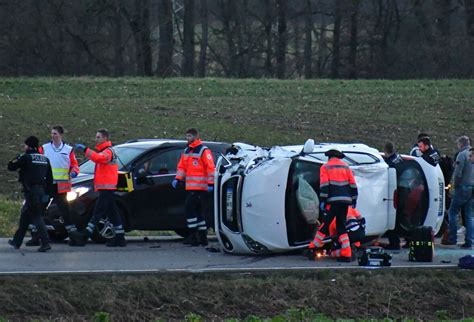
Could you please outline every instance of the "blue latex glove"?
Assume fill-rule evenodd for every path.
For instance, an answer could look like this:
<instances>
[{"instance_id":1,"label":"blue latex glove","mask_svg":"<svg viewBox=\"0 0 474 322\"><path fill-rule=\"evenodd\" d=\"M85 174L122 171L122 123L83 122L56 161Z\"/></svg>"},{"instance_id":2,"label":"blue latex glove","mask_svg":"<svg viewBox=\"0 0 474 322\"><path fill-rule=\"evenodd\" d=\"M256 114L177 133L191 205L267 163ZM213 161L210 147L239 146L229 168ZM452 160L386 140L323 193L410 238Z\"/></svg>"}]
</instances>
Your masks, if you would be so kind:
<instances>
[{"instance_id":1,"label":"blue latex glove","mask_svg":"<svg viewBox=\"0 0 474 322\"><path fill-rule=\"evenodd\" d=\"M177 188L178 180L176 179L174 179L171 184L174 189L176 189Z\"/></svg>"},{"instance_id":2,"label":"blue latex glove","mask_svg":"<svg viewBox=\"0 0 474 322\"><path fill-rule=\"evenodd\" d=\"M208 192L213 192L214 190L214 186L213 185L209 185L208 188Z\"/></svg>"},{"instance_id":3,"label":"blue latex glove","mask_svg":"<svg viewBox=\"0 0 474 322\"><path fill-rule=\"evenodd\" d=\"M357 203L354 199L352 202L352 208L356 208L356 205Z\"/></svg>"},{"instance_id":4,"label":"blue latex glove","mask_svg":"<svg viewBox=\"0 0 474 322\"><path fill-rule=\"evenodd\" d=\"M83 151L81 152L85 151L86 147L84 144L75 144L75 147L74 148L79 151Z\"/></svg>"},{"instance_id":5,"label":"blue latex glove","mask_svg":"<svg viewBox=\"0 0 474 322\"><path fill-rule=\"evenodd\" d=\"M48 203L50 199L50 196L46 194L47 195L43 195L41 201L44 203Z\"/></svg>"},{"instance_id":6,"label":"blue latex glove","mask_svg":"<svg viewBox=\"0 0 474 322\"><path fill-rule=\"evenodd\" d=\"M70 175L71 178L76 178L78 174L76 173L78 172L71 172Z\"/></svg>"},{"instance_id":7,"label":"blue latex glove","mask_svg":"<svg viewBox=\"0 0 474 322\"><path fill-rule=\"evenodd\" d=\"M321 202L320 204L320 208L321 212L326 212L325 205L326 207L326 203L325 202Z\"/></svg>"}]
</instances>

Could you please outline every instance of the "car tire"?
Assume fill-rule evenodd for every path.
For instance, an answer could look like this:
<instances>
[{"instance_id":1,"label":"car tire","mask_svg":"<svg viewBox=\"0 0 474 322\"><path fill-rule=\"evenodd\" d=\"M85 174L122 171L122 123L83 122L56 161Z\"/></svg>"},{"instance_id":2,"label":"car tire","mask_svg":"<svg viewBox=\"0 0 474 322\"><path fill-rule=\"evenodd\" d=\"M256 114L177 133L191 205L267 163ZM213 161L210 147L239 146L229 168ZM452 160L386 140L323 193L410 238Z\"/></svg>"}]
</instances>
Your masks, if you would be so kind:
<instances>
[{"instance_id":1,"label":"car tire","mask_svg":"<svg viewBox=\"0 0 474 322\"><path fill-rule=\"evenodd\" d=\"M66 231L52 230L50 231L48 231L48 236L51 241L56 242L60 242L64 240L68 237L68 233Z\"/></svg>"},{"instance_id":2,"label":"car tire","mask_svg":"<svg viewBox=\"0 0 474 322\"><path fill-rule=\"evenodd\" d=\"M115 233L113 231L113 226L107 218L102 218L96 226L91 236L91 240L97 243L102 244L115 237ZM117 210L121 218L122 224L125 226L126 219L125 210L117 200ZM90 218L92 216L91 212Z\"/></svg>"},{"instance_id":3,"label":"car tire","mask_svg":"<svg viewBox=\"0 0 474 322\"><path fill-rule=\"evenodd\" d=\"M176 234L184 238L188 237L190 233L189 229L185 228L181 228L183 229L178 229L174 230Z\"/></svg>"}]
</instances>

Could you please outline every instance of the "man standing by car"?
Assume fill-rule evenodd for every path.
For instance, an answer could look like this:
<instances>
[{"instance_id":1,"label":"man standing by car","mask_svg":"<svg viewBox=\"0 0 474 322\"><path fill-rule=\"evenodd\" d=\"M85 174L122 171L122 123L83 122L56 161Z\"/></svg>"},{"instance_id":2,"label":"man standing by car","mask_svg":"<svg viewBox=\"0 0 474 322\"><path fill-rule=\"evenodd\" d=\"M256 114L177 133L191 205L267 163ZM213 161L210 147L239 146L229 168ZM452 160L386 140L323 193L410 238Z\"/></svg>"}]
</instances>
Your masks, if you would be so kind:
<instances>
[{"instance_id":1,"label":"man standing by car","mask_svg":"<svg viewBox=\"0 0 474 322\"><path fill-rule=\"evenodd\" d=\"M314 241L310 244L309 248L318 248L323 246L323 240L329 233L329 226L332 220L336 217L336 228L338 236L338 241L341 247L338 260L347 262L351 261L352 254L349 237L345 228L347 214L349 204L355 209L358 192L354 176L347 163L340 160L346 156L340 151L336 149L331 149L324 154L330 159L320 169L320 208L323 213L329 211L323 220L323 223L316 234Z\"/></svg>"},{"instance_id":2,"label":"man standing by car","mask_svg":"<svg viewBox=\"0 0 474 322\"><path fill-rule=\"evenodd\" d=\"M172 187L176 188L180 182L185 181L186 197L185 206L187 225L190 235L186 238L185 242L193 246L201 245L205 246L208 244L207 235L207 226L204 213L207 194L213 191L215 166L211 150L205 146L199 138L198 130L194 128L191 128L186 131L186 138L188 145L181 156L177 168L176 176L172 183Z\"/></svg>"},{"instance_id":3,"label":"man standing by car","mask_svg":"<svg viewBox=\"0 0 474 322\"><path fill-rule=\"evenodd\" d=\"M77 229L72 220L70 213L69 205L66 197L72 186L71 179L77 177L79 170L78 163L72 147L63 141L64 130L62 126L58 125L52 127L51 132L51 141L39 147L39 152L44 155L49 159L52 169L54 187L52 196L56 205L60 211L67 232L76 231ZM32 234L33 238L25 244L28 246L35 246L40 244L36 234ZM72 239L69 239L69 245L73 246L75 245Z\"/></svg>"},{"instance_id":4,"label":"man standing by car","mask_svg":"<svg viewBox=\"0 0 474 322\"><path fill-rule=\"evenodd\" d=\"M418 147L421 153L422 153L421 157L432 166L436 166L440 161L441 157L438 151L432 147L430 138L429 137L425 137L418 140Z\"/></svg>"},{"instance_id":5,"label":"man standing by car","mask_svg":"<svg viewBox=\"0 0 474 322\"><path fill-rule=\"evenodd\" d=\"M466 229L465 234L465 243L460 247L467 248L472 248L473 239L473 228L474 224L473 209L473 205L474 201L473 197L474 183L474 164L470 158L470 140L467 136L463 136L457 139L457 145L459 150L455 162L455 167L453 176L454 190L450 207L448 211L449 225L449 236L448 240L443 240L442 245L456 245L457 241L457 234L458 214L462 208L465 210L465 225Z\"/></svg>"},{"instance_id":6,"label":"man standing by car","mask_svg":"<svg viewBox=\"0 0 474 322\"><path fill-rule=\"evenodd\" d=\"M34 136L30 136L25 141L24 149L25 153L11 160L8 164L8 171L14 171L19 170L19 182L22 183L25 202L21 212L18 228L14 235L13 239L7 242L16 249L19 249L22 243L29 224L36 225L40 242L39 252L45 252L51 249L45 224L43 220L43 214L44 208L43 203L45 199L49 199L47 194L50 190L52 183L52 178L51 167L48 158L38 152L39 139Z\"/></svg>"},{"instance_id":7,"label":"man standing by car","mask_svg":"<svg viewBox=\"0 0 474 322\"><path fill-rule=\"evenodd\" d=\"M76 144L75 149L84 152L86 158L88 158L96 164L94 176L94 187L95 191L99 191L99 196L96 202L92 216L84 232L71 232L71 236L77 245L81 246L85 245L88 239L92 234L96 226L101 218L107 217L114 226L115 237L105 244L110 247L123 247L127 245L124 236L124 229L122 225L121 219L118 213L114 193L116 189L118 180L118 167L115 155L111 148L112 143L109 139L109 134L107 130L103 129L98 129L95 137L96 145L96 152L82 144Z\"/></svg>"}]
</instances>

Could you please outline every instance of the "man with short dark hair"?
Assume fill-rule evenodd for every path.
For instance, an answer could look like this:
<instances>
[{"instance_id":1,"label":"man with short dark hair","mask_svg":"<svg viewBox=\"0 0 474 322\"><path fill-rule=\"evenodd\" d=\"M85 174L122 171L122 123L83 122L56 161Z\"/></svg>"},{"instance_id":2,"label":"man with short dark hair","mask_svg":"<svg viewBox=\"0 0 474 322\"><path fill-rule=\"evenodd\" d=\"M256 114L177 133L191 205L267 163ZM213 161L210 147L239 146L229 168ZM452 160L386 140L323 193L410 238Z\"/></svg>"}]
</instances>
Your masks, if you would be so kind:
<instances>
[{"instance_id":1,"label":"man with short dark hair","mask_svg":"<svg viewBox=\"0 0 474 322\"><path fill-rule=\"evenodd\" d=\"M389 167L395 167L395 166L403 161L401 157L397 152L395 148L395 145L391 142L386 142L384 146L384 155L385 153L384 159L386 163L387 163Z\"/></svg>"},{"instance_id":2,"label":"man with short dark hair","mask_svg":"<svg viewBox=\"0 0 474 322\"><path fill-rule=\"evenodd\" d=\"M202 245L205 246L208 244L207 235L207 226L204 211L206 208L206 199L208 192L213 192L215 166L211 150L203 145L196 128L191 128L186 131L186 138L188 145L181 156L177 168L176 176L172 183L172 187L176 188L180 182L184 181L185 185L186 193L185 209L186 213L187 225L190 235L186 238L185 243L194 246Z\"/></svg>"},{"instance_id":3,"label":"man with short dark hair","mask_svg":"<svg viewBox=\"0 0 474 322\"><path fill-rule=\"evenodd\" d=\"M114 226L115 237L105 244L109 247L123 247L127 245L124 236L124 230L120 216L117 209L114 193L116 189L118 181L118 167L115 155L112 149L112 143L109 139L109 134L107 130L103 129L97 130L95 139L97 152L89 148L82 144L76 144L75 149L84 152L86 158L88 158L96 164L94 176L94 189L99 192L99 196L96 202L92 216L84 232L71 232L71 236L78 246L84 246L101 218L107 217Z\"/></svg>"},{"instance_id":4,"label":"man with short dark hair","mask_svg":"<svg viewBox=\"0 0 474 322\"><path fill-rule=\"evenodd\" d=\"M429 135L426 133L422 132L418 134L417 139L417 143L413 144L412 148L409 153L409 155L417 157L421 157L422 155L421 151L419 150L418 143L419 140L426 137L427 138L429 138Z\"/></svg>"},{"instance_id":5,"label":"man with short dark hair","mask_svg":"<svg viewBox=\"0 0 474 322\"><path fill-rule=\"evenodd\" d=\"M471 158L471 151L470 141L467 136L461 136L457 141L458 152L455 163L455 167L453 176L454 192L452 198L451 204L448 211L449 223L449 236L448 240L443 240L442 245L456 245L457 241L457 233L458 215L462 208L464 209L465 219L465 225L466 229L465 234L465 243L460 247L467 248L471 248L473 243L474 235L473 231L474 227L473 207L474 205L473 193L474 189L474 164Z\"/></svg>"},{"instance_id":6,"label":"man with short dark hair","mask_svg":"<svg viewBox=\"0 0 474 322\"><path fill-rule=\"evenodd\" d=\"M40 242L39 252L45 252L51 249L47 231L43 218L44 204L45 199L49 199L48 194L50 192L52 183L52 176L51 167L48 158L38 152L39 139L34 136L30 136L25 140L24 153L11 160L8 164L8 171L14 171L19 170L19 181L22 184L25 202L20 215L19 225L17 230L14 235L13 239L7 242L16 249L20 248L29 225L30 224L36 225Z\"/></svg>"},{"instance_id":7,"label":"man with short dark hair","mask_svg":"<svg viewBox=\"0 0 474 322\"><path fill-rule=\"evenodd\" d=\"M418 147L422 155L421 157L432 166L436 166L440 161L441 157L438 151L436 150L432 147L430 138L426 137L425 137L418 140Z\"/></svg>"}]
</instances>

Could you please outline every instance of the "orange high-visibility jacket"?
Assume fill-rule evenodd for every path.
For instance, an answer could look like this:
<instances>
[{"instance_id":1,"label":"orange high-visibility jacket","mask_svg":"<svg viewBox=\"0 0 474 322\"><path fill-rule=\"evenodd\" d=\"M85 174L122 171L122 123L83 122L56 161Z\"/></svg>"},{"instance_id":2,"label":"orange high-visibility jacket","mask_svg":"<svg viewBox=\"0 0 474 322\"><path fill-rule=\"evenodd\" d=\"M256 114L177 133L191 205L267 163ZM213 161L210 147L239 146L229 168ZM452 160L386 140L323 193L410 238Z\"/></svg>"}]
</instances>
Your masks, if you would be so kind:
<instances>
[{"instance_id":1,"label":"orange high-visibility jacket","mask_svg":"<svg viewBox=\"0 0 474 322\"><path fill-rule=\"evenodd\" d=\"M94 182L94 190L115 190L117 186L118 178L118 166L116 162L116 158L114 153L110 147L112 146L111 141L107 141L95 146L98 152L96 152L89 148L86 148L85 153L85 157L88 158L95 163Z\"/></svg>"},{"instance_id":2,"label":"orange high-visibility jacket","mask_svg":"<svg viewBox=\"0 0 474 322\"><path fill-rule=\"evenodd\" d=\"M320 202L324 202L328 204L351 204L356 201L358 192L354 176L347 163L337 158L330 158L328 162L321 167L320 172L320 187L321 191L320 196Z\"/></svg>"},{"instance_id":3,"label":"orange high-visibility jacket","mask_svg":"<svg viewBox=\"0 0 474 322\"><path fill-rule=\"evenodd\" d=\"M186 148L180 158L177 168L176 180L177 179L185 182L185 190L200 190L207 191L209 185L214 185L214 175L215 167L213 157L211 150L202 144L201 140L197 139Z\"/></svg>"},{"instance_id":4,"label":"orange high-visibility jacket","mask_svg":"<svg viewBox=\"0 0 474 322\"><path fill-rule=\"evenodd\" d=\"M62 142L59 148L54 147L52 140L38 148L39 152L44 155L50 160L53 176L53 183L57 184L57 193L66 193L71 191L72 186L70 174L74 172L78 175L79 171L78 162L76 158L72 147L66 143Z\"/></svg>"}]
</instances>

